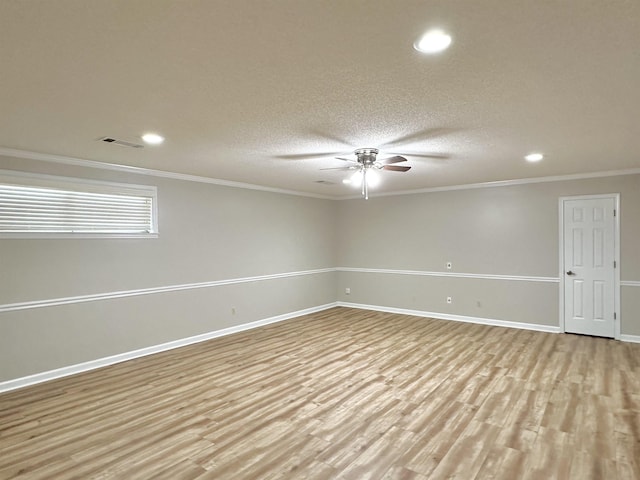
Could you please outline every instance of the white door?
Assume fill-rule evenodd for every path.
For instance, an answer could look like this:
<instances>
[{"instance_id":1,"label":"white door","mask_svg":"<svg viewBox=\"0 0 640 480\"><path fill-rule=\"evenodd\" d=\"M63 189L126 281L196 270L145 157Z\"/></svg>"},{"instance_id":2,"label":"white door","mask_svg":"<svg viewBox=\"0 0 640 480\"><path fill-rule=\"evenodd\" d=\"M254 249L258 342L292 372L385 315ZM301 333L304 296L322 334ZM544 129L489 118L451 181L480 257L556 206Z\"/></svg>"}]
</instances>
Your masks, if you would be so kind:
<instances>
[{"instance_id":1,"label":"white door","mask_svg":"<svg viewBox=\"0 0 640 480\"><path fill-rule=\"evenodd\" d=\"M564 319L566 332L615 338L615 295L616 281L615 270L616 200L615 196L595 196L576 199L563 198L563 229L564 269L562 281L564 282Z\"/></svg>"}]
</instances>

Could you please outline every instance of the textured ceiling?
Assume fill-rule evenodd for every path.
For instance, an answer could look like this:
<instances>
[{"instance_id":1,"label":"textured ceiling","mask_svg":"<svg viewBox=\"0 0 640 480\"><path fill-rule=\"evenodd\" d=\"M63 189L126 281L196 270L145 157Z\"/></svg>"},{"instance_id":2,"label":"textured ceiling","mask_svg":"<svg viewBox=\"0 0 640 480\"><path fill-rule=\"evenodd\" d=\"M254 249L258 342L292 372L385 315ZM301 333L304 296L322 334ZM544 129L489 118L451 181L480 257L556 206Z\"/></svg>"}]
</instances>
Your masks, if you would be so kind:
<instances>
[{"instance_id":1,"label":"textured ceiling","mask_svg":"<svg viewBox=\"0 0 640 480\"><path fill-rule=\"evenodd\" d=\"M378 191L389 192L471 183L640 168L640 2L636 0L271 0L1 0L0 11L0 143L3 147L188 174L332 196L353 195L353 189L340 183L346 172L319 169L344 165L333 154L346 154L358 147L379 147L383 153L405 153L413 170L406 173L385 172ZM442 27L454 37L451 48L438 56L424 56L411 46L426 29ZM105 135L139 143L142 132L157 131L167 137L163 146L127 149L95 141ZM522 158L532 151L544 151L546 159L533 165ZM419 158L410 153L437 154L444 158Z\"/></svg>"}]
</instances>

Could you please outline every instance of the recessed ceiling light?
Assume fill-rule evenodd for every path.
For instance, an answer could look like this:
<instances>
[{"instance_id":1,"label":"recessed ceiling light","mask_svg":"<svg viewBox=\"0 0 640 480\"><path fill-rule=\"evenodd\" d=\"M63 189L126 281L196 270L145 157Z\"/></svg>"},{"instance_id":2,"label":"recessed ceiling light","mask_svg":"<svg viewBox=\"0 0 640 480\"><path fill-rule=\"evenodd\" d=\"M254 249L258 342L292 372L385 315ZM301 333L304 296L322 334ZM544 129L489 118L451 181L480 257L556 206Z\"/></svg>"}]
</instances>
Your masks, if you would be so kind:
<instances>
[{"instance_id":1,"label":"recessed ceiling light","mask_svg":"<svg viewBox=\"0 0 640 480\"><path fill-rule=\"evenodd\" d=\"M530 162L537 162L543 159L544 158L543 154L539 153L532 153L525 156L525 159Z\"/></svg>"},{"instance_id":2,"label":"recessed ceiling light","mask_svg":"<svg viewBox=\"0 0 640 480\"><path fill-rule=\"evenodd\" d=\"M150 144L156 145L160 144L164 141L164 137L154 133L148 133L141 136L142 140L147 143Z\"/></svg>"},{"instance_id":3,"label":"recessed ceiling light","mask_svg":"<svg viewBox=\"0 0 640 480\"><path fill-rule=\"evenodd\" d=\"M451 36L440 30L431 30L426 33L418 40L414 44L414 48L422 53L433 54L443 51L449 47L452 41Z\"/></svg>"}]
</instances>

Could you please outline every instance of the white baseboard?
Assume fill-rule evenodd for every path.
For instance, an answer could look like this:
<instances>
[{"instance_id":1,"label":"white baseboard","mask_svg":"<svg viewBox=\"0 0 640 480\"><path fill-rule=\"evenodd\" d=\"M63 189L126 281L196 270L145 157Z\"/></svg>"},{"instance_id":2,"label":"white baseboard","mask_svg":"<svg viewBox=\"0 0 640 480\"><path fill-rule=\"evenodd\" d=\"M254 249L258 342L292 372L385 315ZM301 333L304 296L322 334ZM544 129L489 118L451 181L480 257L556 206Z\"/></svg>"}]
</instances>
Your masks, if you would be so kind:
<instances>
[{"instance_id":1,"label":"white baseboard","mask_svg":"<svg viewBox=\"0 0 640 480\"><path fill-rule=\"evenodd\" d=\"M275 323L337 307L345 307L416 316L493 326L531 330L552 333L560 333L560 327L507 321L495 319L448 314L373 305L369 305L344 302L335 302L267 318L244 324L186 338L82 363L11 380L0 382L0 393L5 392L72 375L100 368L133 359L189 345ZM622 334L619 339L625 342L640 343L640 336Z\"/></svg>"},{"instance_id":2,"label":"white baseboard","mask_svg":"<svg viewBox=\"0 0 640 480\"><path fill-rule=\"evenodd\" d=\"M636 343L640 343L640 336L635 335L621 334L620 336L620 340L625 342Z\"/></svg>"},{"instance_id":3,"label":"white baseboard","mask_svg":"<svg viewBox=\"0 0 640 480\"><path fill-rule=\"evenodd\" d=\"M550 333L562 333L560 327L500 320L487 318L466 316L406 309L391 307L372 305L359 304L346 302L337 302L337 306L370 310L385 312L433 318L437 319L457 321L478 324L538 331ZM640 343L640 336L635 335L621 334L619 340L623 342Z\"/></svg>"},{"instance_id":4,"label":"white baseboard","mask_svg":"<svg viewBox=\"0 0 640 480\"><path fill-rule=\"evenodd\" d=\"M467 316L407 309L374 305L368 305L343 302L337 302L337 306L378 311L382 312L409 315L462 322L485 325L538 331L552 333L560 333L560 328L556 326L551 326L535 324L516 322L487 318Z\"/></svg>"},{"instance_id":5,"label":"white baseboard","mask_svg":"<svg viewBox=\"0 0 640 480\"><path fill-rule=\"evenodd\" d=\"M90 361L11 380L0 382L0 393L5 392L56 379L92 370L141 357L193 344L278 322L314 313L338 306L336 302L309 308L259 320L240 325L206 333L132 351Z\"/></svg>"}]
</instances>

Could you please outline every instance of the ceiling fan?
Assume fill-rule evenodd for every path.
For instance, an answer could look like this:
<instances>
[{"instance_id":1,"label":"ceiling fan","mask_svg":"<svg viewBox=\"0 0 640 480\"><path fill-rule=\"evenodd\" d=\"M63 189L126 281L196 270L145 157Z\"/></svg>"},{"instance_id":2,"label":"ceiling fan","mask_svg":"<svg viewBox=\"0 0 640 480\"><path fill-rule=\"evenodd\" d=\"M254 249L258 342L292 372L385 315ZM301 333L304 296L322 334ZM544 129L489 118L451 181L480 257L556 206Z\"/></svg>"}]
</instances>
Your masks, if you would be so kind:
<instances>
[{"instance_id":1,"label":"ceiling fan","mask_svg":"<svg viewBox=\"0 0 640 480\"><path fill-rule=\"evenodd\" d=\"M377 171L382 170L405 172L412 168L409 166L400 166L395 164L408 161L402 156L398 155L382 159L377 159L379 150L375 148L359 148L354 151L356 159L340 157L336 157L337 159L351 163L351 165L343 167L325 168L320 170L356 170L350 179L343 180L344 183L349 183L361 186L362 196L368 200L368 195L369 187L377 185L379 179Z\"/></svg>"},{"instance_id":2,"label":"ceiling fan","mask_svg":"<svg viewBox=\"0 0 640 480\"><path fill-rule=\"evenodd\" d=\"M353 151L356 159L341 157L335 155L344 155L345 150L339 151L311 152L279 155L275 157L286 160L299 160L322 159L333 157L350 163L346 167L324 168L320 170L352 170L356 172L350 178L344 179L343 183L348 183L362 187L363 198L368 199L369 186L374 186L380 179L378 175L378 170L386 170L404 172L408 171L412 167L396 165L395 164L408 161L405 157L429 159L442 161L450 158L450 154L437 152L414 151L408 152L402 146L453 134L459 131L459 128L443 127L436 127L418 131L384 142L380 146L392 156L384 159L376 159L380 151L376 148L360 148ZM340 144L353 148L353 144L347 140L333 134L329 134L317 127L305 132L310 135L335 144Z\"/></svg>"}]
</instances>

